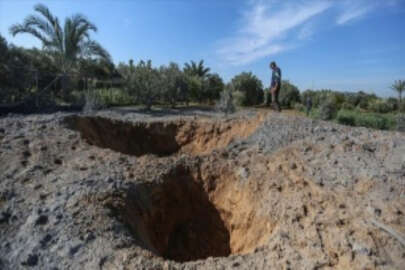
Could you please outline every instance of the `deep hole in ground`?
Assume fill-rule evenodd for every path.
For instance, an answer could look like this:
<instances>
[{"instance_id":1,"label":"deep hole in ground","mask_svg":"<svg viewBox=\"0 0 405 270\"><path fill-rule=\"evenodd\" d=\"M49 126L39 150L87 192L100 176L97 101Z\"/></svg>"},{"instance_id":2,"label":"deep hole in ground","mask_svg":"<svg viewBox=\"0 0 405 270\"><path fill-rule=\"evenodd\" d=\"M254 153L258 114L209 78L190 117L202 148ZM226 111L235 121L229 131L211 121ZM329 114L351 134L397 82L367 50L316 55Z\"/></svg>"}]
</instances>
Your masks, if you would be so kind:
<instances>
[{"instance_id":1,"label":"deep hole in ground","mask_svg":"<svg viewBox=\"0 0 405 270\"><path fill-rule=\"evenodd\" d=\"M157 183L138 184L126 192L125 197L117 207L117 198L112 198L116 205L114 208L124 223L128 225L140 246L149 250L158 256L180 262L192 261L209 257L224 257L235 253L240 254L249 253L266 242L274 226L268 219L257 214L256 195L248 190L241 189L238 185L235 177L230 174L219 176L211 173L204 176L200 173L193 173L187 169L180 166Z\"/></svg>"},{"instance_id":2,"label":"deep hole in ground","mask_svg":"<svg viewBox=\"0 0 405 270\"><path fill-rule=\"evenodd\" d=\"M233 172L233 168L228 169L218 168L218 163L207 161L204 166L201 164L192 169L180 165L154 182L138 183L131 190L124 191L124 199L116 194L112 196L111 206L125 224L129 226L137 243L142 247L163 258L181 262L192 261L209 257L225 257L231 254L245 254L266 243L275 225L262 215L258 214L258 195L248 187L244 186L248 182L242 181ZM65 118L66 127L80 132L82 138L91 144L123 153L138 156L149 154L160 156L166 156L178 153L205 154L226 146L234 140L245 138L254 132L264 119L263 114L253 118L215 121L189 120L138 122L127 122L100 117L84 116L72 116Z\"/></svg>"},{"instance_id":3,"label":"deep hole in ground","mask_svg":"<svg viewBox=\"0 0 405 270\"><path fill-rule=\"evenodd\" d=\"M126 154L140 156L147 154L153 154L159 156L168 156L179 152L195 154L205 154L217 149L225 147L235 139L245 138L254 132L264 118L260 114L258 117L251 119L220 121L206 121L180 120L168 122L164 121L159 122L155 121L149 122L127 122L100 117L84 116L72 116L66 117L64 121L68 128L79 131L82 137L89 143L102 148L108 148Z\"/></svg>"}]
</instances>

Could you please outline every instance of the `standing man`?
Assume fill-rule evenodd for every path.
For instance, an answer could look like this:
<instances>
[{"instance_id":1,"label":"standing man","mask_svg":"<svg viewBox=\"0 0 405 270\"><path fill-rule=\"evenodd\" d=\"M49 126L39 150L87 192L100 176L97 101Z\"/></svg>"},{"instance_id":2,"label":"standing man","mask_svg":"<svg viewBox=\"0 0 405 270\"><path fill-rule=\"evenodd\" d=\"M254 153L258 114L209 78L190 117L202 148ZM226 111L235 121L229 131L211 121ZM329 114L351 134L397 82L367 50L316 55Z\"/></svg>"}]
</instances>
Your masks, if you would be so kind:
<instances>
[{"instance_id":1,"label":"standing man","mask_svg":"<svg viewBox=\"0 0 405 270\"><path fill-rule=\"evenodd\" d=\"M270 90L272 101L271 107L275 110L279 111L280 113L281 109L278 100L279 93L281 85L281 70L276 64L273 60L270 64L270 68L272 69L272 74Z\"/></svg>"}]
</instances>

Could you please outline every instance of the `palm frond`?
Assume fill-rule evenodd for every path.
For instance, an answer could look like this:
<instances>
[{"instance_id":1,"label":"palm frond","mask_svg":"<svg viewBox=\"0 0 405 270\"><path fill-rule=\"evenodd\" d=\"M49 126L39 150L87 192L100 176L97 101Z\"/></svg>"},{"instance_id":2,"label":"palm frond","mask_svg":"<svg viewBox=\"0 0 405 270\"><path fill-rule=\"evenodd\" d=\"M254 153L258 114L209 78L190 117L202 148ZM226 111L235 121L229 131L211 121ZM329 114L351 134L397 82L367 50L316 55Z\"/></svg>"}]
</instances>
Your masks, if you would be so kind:
<instances>
[{"instance_id":1,"label":"palm frond","mask_svg":"<svg viewBox=\"0 0 405 270\"><path fill-rule=\"evenodd\" d=\"M83 40L90 40L89 31L97 31L96 26L90 22L82 15L76 14L65 20L64 33L65 47L66 55L69 59L73 59L77 55L82 53L82 49L90 46L82 46ZM105 53L103 57L106 57Z\"/></svg>"},{"instance_id":2,"label":"palm frond","mask_svg":"<svg viewBox=\"0 0 405 270\"><path fill-rule=\"evenodd\" d=\"M398 92L398 93L402 93L405 89L405 80L398 80L391 86L391 90L392 89Z\"/></svg>"},{"instance_id":3,"label":"palm frond","mask_svg":"<svg viewBox=\"0 0 405 270\"><path fill-rule=\"evenodd\" d=\"M55 33L55 43L59 44L58 45L59 50L62 51L64 50L64 39L63 32L61 26L59 22L59 20L56 16L55 21L54 29Z\"/></svg>"},{"instance_id":4,"label":"palm frond","mask_svg":"<svg viewBox=\"0 0 405 270\"><path fill-rule=\"evenodd\" d=\"M42 30L44 34L48 35L48 37L52 37L54 34L54 29L52 25L51 25L46 21L39 17L34 15L31 15L25 18L23 25L26 27L37 27L41 30Z\"/></svg>"},{"instance_id":5,"label":"palm frond","mask_svg":"<svg viewBox=\"0 0 405 270\"><path fill-rule=\"evenodd\" d=\"M90 39L90 31L94 31L95 32L97 31L97 27L86 19L85 17L79 14L72 16L70 20L72 29L70 38L73 42L78 43L82 40L85 39Z\"/></svg>"},{"instance_id":6,"label":"palm frond","mask_svg":"<svg viewBox=\"0 0 405 270\"><path fill-rule=\"evenodd\" d=\"M99 43L93 40L89 40L85 42L81 46L84 53L84 54L90 57L94 57L99 58L103 60L108 62L112 62L111 59L111 57L107 50L102 47Z\"/></svg>"},{"instance_id":7,"label":"palm frond","mask_svg":"<svg viewBox=\"0 0 405 270\"><path fill-rule=\"evenodd\" d=\"M64 50L65 58L67 61L71 60L72 61L80 51L79 50L80 47L78 43L73 40L72 38L74 35L74 27L73 29L71 18L66 18L64 25L64 31L63 29L64 39Z\"/></svg>"},{"instance_id":8,"label":"palm frond","mask_svg":"<svg viewBox=\"0 0 405 270\"><path fill-rule=\"evenodd\" d=\"M34 6L34 10L38 12L44 16L54 28L57 28L59 26L60 29L59 23L57 19L58 18L52 15L52 14L46 6L42 4L38 4Z\"/></svg>"},{"instance_id":9,"label":"palm frond","mask_svg":"<svg viewBox=\"0 0 405 270\"><path fill-rule=\"evenodd\" d=\"M71 20L74 26L78 28L82 26L86 26L85 27L88 31L92 30L91 31L97 32L98 30L96 26L92 23L83 15L79 14L76 14L71 17Z\"/></svg>"},{"instance_id":10,"label":"palm frond","mask_svg":"<svg viewBox=\"0 0 405 270\"><path fill-rule=\"evenodd\" d=\"M14 36L20 33L27 33L32 35L41 41L44 47L64 72L73 67L80 56L86 55L89 57L94 57L111 62L111 57L107 51L98 43L90 39L90 31L96 32L98 28L84 16L80 14L76 14L66 19L62 28L58 18L52 14L48 8L44 5L38 4L33 9L42 16L31 15L25 18L23 24L16 24L10 27L9 31Z\"/></svg>"},{"instance_id":11,"label":"palm frond","mask_svg":"<svg viewBox=\"0 0 405 270\"><path fill-rule=\"evenodd\" d=\"M10 27L10 34L12 34L14 36L21 33L28 33L39 39L43 44L46 48L48 46L53 42L50 40L41 33L32 27L28 26L27 28L25 25L19 24L15 24Z\"/></svg>"}]
</instances>

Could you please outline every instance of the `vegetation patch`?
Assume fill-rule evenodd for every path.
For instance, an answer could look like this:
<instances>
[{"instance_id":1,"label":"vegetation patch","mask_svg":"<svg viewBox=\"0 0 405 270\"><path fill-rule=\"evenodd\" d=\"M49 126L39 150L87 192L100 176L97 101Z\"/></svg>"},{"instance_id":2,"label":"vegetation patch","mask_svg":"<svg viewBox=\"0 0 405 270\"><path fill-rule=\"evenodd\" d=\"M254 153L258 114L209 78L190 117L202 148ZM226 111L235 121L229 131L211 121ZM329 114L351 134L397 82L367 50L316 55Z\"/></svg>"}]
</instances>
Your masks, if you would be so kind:
<instances>
[{"instance_id":1,"label":"vegetation patch","mask_svg":"<svg viewBox=\"0 0 405 270\"><path fill-rule=\"evenodd\" d=\"M344 110L340 110L337 115L336 119L338 123L346 125L355 126L359 126L373 128L377 129L386 130L394 129L396 125L396 120L394 115L388 114L367 113L363 113L358 111Z\"/></svg>"}]
</instances>

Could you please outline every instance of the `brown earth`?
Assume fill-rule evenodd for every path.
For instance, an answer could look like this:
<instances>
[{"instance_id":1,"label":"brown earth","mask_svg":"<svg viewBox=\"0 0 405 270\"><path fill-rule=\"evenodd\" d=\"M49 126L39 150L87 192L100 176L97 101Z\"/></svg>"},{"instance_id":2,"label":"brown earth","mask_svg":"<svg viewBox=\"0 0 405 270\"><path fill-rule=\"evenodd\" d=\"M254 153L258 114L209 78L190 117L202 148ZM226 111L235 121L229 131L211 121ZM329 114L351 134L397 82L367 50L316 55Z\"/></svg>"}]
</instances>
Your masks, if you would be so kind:
<instances>
[{"instance_id":1,"label":"brown earth","mask_svg":"<svg viewBox=\"0 0 405 270\"><path fill-rule=\"evenodd\" d=\"M191 121L183 120L169 121L137 122L132 124L123 121L100 117L83 117L75 116L69 117L65 120L69 127L80 132L83 138L92 144L105 148L109 148L116 151L130 155L141 156L147 154L154 154L160 156L167 156L176 153L187 153L195 155L200 155L212 152L213 150L223 148L230 144L233 140L244 139L251 135L263 121L265 117L265 113L261 113L252 119L239 120L211 121Z\"/></svg>"},{"instance_id":2,"label":"brown earth","mask_svg":"<svg viewBox=\"0 0 405 270\"><path fill-rule=\"evenodd\" d=\"M272 114L262 110L258 113L225 118L172 117L167 119L140 119L139 115L129 115L133 120L108 113L93 115L61 115L58 119L42 116L0 119L0 168L1 174L0 211L0 269L24 269L28 267L39 269L182 269L402 269L405 264L405 136L400 133L375 131L362 128L344 127L289 114Z\"/></svg>"}]
</instances>

